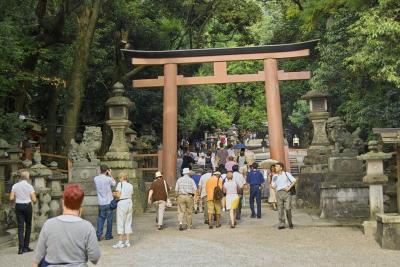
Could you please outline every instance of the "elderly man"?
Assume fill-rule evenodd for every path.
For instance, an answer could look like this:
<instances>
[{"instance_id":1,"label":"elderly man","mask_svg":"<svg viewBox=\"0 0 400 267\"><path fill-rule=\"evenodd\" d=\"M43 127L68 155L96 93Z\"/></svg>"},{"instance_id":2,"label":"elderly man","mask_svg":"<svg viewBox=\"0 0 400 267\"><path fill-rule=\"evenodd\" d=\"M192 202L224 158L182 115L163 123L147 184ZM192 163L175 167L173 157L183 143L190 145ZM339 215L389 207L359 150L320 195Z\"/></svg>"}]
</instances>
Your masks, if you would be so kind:
<instances>
[{"instance_id":1,"label":"elderly man","mask_svg":"<svg viewBox=\"0 0 400 267\"><path fill-rule=\"evenodd\" d=\"M292 200L291 189L296 183L296 179L288 172L284 171L284 164L278 161L275 165L276 174L272 177L272 181L271 186L276 190L277 194L278 206L279 220L279 224L278 229L285 229L285 218L284 214L286 210L286 215L288 223L290 229L293 229L292 216L291 210L292 206Z\"/></svg>"},{"instance_id":2,"label":"elderly man","mask_svg":"<svg viewBox=\"0 0 400 267\"><path fill-rule=\"evenodd\" d=\"M163 222L164 212L166 207L166 203L168 195L169 187L168 183L163 179L163 174L159 171L157 171L155 175L155 179L152 183L150 187L148 198L148 203L150 206L153 202L156 206L157 214L156 221L158 224L158 230L162 230L163 228Z\"/></svg>"},{"instance_id":3,"label":"elderly man","mask_svg":"<svg viewBox=\"0 0 400 267\"><path fill-rule=\"evenodd\" d=\"M30 175L28 171L22 170L20 173L20 181L13 185L9 196L9 200L12 201L15 199L15 209L17 221L18 229L18 243L19 245L18 254L34 251L29 247L31 231L32 223L32 202L36 202L37 200L34 188L29 182L30 180ZM25 225L25 237L24 234L24 223Z\"/></svg>"},{"instance_id":4,"label":"elderly man","mask_svg":"<svg viewBox=\"0 0 400 267\"><path fill-rule=\"evenodd\" d=\"M175 190L178 195L177 199L178 207L178 212L179 230L184 231L183 222L184 216L186 219L186 224L188 229L192 229L192 216L194 201L194 197L197 189L194 180L190 177L191 173L190 168L184 168L182 172L183 176L178 179L176 183Z\"/></svg>"},{"instance_id":5,"label":"elderly man","mask_svg":"<svg viewBox=\"0 0 400 267\"><path fill-rule=\"evenodd\" d=\"M94 177L94 181L96 188L98 200L98 206L97 229L97 237L99 241L102 239L103 229L105 221L107 221L107 228L105 236L105 239L108 240L113 238L112 234L113 212L110 206L111 201L113 200L113 196L112 192L111 187L117 185L111 173L111 169L107 165L103 164L99 167L101 172L98 176Z\"/></svg>"}]
</instances>

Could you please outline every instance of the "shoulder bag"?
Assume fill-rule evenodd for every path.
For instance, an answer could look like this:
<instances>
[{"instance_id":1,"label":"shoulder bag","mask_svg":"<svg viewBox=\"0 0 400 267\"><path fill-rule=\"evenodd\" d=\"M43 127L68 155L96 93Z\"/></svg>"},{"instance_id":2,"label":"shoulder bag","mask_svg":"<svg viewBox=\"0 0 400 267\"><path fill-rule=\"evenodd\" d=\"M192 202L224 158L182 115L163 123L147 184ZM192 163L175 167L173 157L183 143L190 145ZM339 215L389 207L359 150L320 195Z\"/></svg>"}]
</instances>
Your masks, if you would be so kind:
<instances>
[{"instance_id":1,"label":"shoulder bag","mask_svg":"<svg viewBox=\"0 0 400 267\"><path fill-rule=\"evenodd\" d=\"M290 193L290 195L296 195L297 191L296 193L296 189L295 186L292 186L289 191ZM286 171L285 170L285 174L290 183L292 183L292 182L287 175Z\"/></svg>"},{"instance_id":2,"label":"shoulder bag","mask_svg":"<svg viewBox=\"0 0 400 267\"><path fill-rule=\"evenodd\" d=\"M121 192L119 192L117 191L113 193L114 198L113 199L110 203L110 207L112 211L113 210L117 208L118 202L120 200ZM120 182L121 184L121 190L122 192L122 182Z\"/></svg>"},{"instance_id":3,"label":"shoulder bag","mask_svg":"<svg viewBox=\"0 0 400 267\"><path fill-rule=\"evenodd\" d=\"M171 206L172 208L172 203L170 199L169 200L169 196L167 188L166 182L167 181L163 180L164 184L164 186L167 198L166 203L166 207L170 208Z\"/></svg>"},{"instance_id":4,"label":"shoulder bag","mask_svg":"<svg viewBox=\"0 0 400 267\"><path fill-rule=\"evenodd\" d=\"M221 200L224 196L224 194L222 190L219 186L219 178L218 178L216 187L214 188L214 192L213 199L216 200Z\"/></svg>"}]
</instances>

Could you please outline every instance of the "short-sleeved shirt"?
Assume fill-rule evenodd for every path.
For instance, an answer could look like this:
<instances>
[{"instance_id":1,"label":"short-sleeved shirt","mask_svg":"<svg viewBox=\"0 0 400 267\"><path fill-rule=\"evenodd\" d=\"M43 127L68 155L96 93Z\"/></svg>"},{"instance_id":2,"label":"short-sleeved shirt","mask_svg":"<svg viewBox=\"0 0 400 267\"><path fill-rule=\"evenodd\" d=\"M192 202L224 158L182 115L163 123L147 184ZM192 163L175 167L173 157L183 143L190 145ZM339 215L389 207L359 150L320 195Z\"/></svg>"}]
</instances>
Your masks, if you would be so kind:
<instances>
[{"instance_id":1,"label":"short-sleeved shirt","mask_svg":"<svg viewBox=\"0 0 400 267\"><path fill-rule=\"evenodd\" d=\"M223 187L224 186L227 196L229 194L237 194L238 192L237 188L238 186L236 182L232 179L233 180L228 180L224 183Z\"/></svg>"},{"instance_id":2,"label":"short-sleeved shirt","mask_svg":"<svg viewBox=\"0 0 400 267\"><path fill-rule=\"evenodd\" d=\"M277 190L275 191L279 191L282 190L290 185L296 181L296 179L288 172L286 172L282 171L281 174L277 174L277 173L272 177L272 181L271 186Z\"/></svg>"},{"instance_id":3,"label":"short-sleeved shirt","mask_svg":"<svg viewBox=\"0 0 400 267\"><path fill-rule=\"evenodd\" d=\"M179 194L194 194L197 189L196 185L193 179L190 177L186 175L185 175L178 179L175 187L175 191Z\"/></svg>"},{"instance_id":4,"label":"short-sleeved shirt","mask_svg":"<svg viewBox=\"0 0 400 267\"><path fill-rule=\"evenodd\" d=\"M132 199L133 189L133 185L125 181L123 183L119 182L117 185L116 190L121 192L120 199Z\"/></svg>"},{"instance_id":5,"label":"short-sleeved shirt","mask_svg":"<svg viewBox=\"0 0 400 267\"><path fill-rule=\"evenodd\" d=\"M251 170L247 175L247 183L251 186L258 186L264 183L265 182L263 174L260 171L256 170Z\"/></svg>"},{"instance_id":6,"label":"short-sleeved shirt","mask_svg":"<svg viewBox=\"0 0 400 267\"><path fill-rule=\"evenodd\" d=\"M153 202L162 200L165 201L167 200L167 196L165 187L164 182L165 181L167 188L167 190L169 190L169 186L163 178L157 178L157 179L153 181L150 187L150 190L153 190L152 199Z\"/></svg>"},{"instance_id":7,"label":"short-sleeved shirt","mask_svg":"<svg viewBox=\"0 0 400 267\"><path fill-rule=\"evenodd\" d=\"M21 181L13 185L11 191L14 192L15 196L15 202L18 204L26 204L31 203L31 193L35 192L35 191L32 185L30 184L25 180L21 180Z\"/></svg>"},{"instance_id":8,"label":"short-sleeved shirt","mask_svg":"<svg viewBox=\"0 0 400 267\"><path fill-rule=\"evenodd\" d=\"M246 181L244 177L241 173L237 172L233 172L233 179L239 187L239 188L243 188L244 184L246 184Z\"/></svg>"},{"instance_id":9,"label":"short-sleeved shirt","mask_svg":"<svg viewBox=\"0 0 400 267\"><path fill-rule=\"evenodd\" d=\"M221 178L218 179L216 176L212 176L211 178L207 180L206 184L206 188L207 198L208 201L213 200L214 194L214 189L217 185L218 182L218 186L222 189L222 185L223 183Z\"/></svg>"},{"instance_id":10,"label":"short-sleeved shirt","mask_svg":"<svg viewBox=\"0 0 400 267\"><path fill-rule=\"evenodd\" d=\"M205 197L207 195L206 192L206 184L207 180L211 178L212 174L209 172L204 174L200 177L199 186L201 186L201 197Z\"/></svg>"},{"instance_id":11,"label":"short-sleeved shirt","mask_svg":"<svg viewBox=\"0 0 400 267\"><path fill-rule=\"evenodd\" d=\"M228 171L232 171L232 167L235 165L236 165L238 164L234 161L227 161L225 164L225 169Z\"/></svg>"},{"instance_id":12,"label":"short-sleeved shirt","mask_svg":"<svg viewBox=\"0 0 400 267\"><path fill-rule=\"evenodd\" d=\"M95 177L94 176L94 180L96 188L98 200L98 205L108 205L113 199L113 197L111 187L116 185L116 182L109 176L104 175L106 174L101 174Z\"/></svg>"}]
</instances>

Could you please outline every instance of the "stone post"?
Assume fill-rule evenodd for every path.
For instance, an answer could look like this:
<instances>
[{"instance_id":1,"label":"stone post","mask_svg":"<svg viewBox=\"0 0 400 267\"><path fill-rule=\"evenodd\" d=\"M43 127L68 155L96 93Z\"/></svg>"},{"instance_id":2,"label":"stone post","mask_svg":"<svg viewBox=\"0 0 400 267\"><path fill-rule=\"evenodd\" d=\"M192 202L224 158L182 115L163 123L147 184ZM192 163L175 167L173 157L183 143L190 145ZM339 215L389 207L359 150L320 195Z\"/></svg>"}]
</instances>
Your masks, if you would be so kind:
<instances>
[{"instance_id":1,"label":"stone post","mask_svg":"<svg viewBox=\"0 0 400 267\"><path fill-rule=\"evenodd\" d=\"M49 178L49 185L51 198L50 205L49 217L55 217L61 214L62 212L61 200L63 192L62 188L61 181L67 179L67 175L64 174L58 171L58 166L57 162L52 161L54 162L51 162L49 167L52 172L52 174Z\"/></svg>"},{"instance_id":2,"label":"stone post","mask_svg":"<svg viewBox=\"0 0 400 267\"><path fill-rule=\"evenodd\" d=\"M9 145L5 140L1 139L0 140L0 205L1 207L4 202L5 198L5 170L7 158L5 153L9 147Z\"/></svg>"},{"instance_id":3,"label":"stone post","mask_svg":"<svg viewBox=\"0 0 400 267\"><path fill-rule=\"evenodd\" d=\"M369 194L370 216L370 220L363 223L364 230L364 234L371 236L374 236L376 232L376 214L384 214L383 193L383 185L388 181L388 177L384 173L383 164L383 160L388 159L392 157L392 155L388 153L378 152L378 141L370 141L368 144L370 152L359 156L356 159L366 161L366 174L363 178L363 182L369 185Z\"/></svg>"}]
</instances>

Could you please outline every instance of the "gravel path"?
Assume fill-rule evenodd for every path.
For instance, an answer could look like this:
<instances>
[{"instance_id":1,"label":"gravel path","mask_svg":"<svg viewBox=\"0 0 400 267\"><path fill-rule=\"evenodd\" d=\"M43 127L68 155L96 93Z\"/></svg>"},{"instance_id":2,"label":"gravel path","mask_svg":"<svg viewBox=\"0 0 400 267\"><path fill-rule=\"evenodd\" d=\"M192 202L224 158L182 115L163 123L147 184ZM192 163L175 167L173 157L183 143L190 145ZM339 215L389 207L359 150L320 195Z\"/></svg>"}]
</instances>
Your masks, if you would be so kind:
<instances>
[{"instance_id":1,"label":"gravel path","mask_svg":"<svg viewBox=\"0 0 400 267\"><path fill-rule=\"evenodd\" d=\"M195 229L178 232L176 225L176 212L168 212L165 219L166 228L162 231L156 231L155 214L148 213L134 219L133 247L122 249L112 249L111 245L116 241L101 241L102 256L101 260L97 266L214 266L358 266L400 266L400 252L381 249L378 244L365 238L359 228L345 227L336 227L331 223L318 220L298 210L294 214L295 229L277 230L277 213L273 211L264 209L262 219L249 219L249 210L245 208L242 220L236 229L230 229L228 225L228 213L224 213L223 224L222 228L209 230L207 226L202 223L202 214L194 215L194 225ZM0 250L0 266L31 266L33 254L16 255L16 247Z\"/></svg>"}]
</instances>

